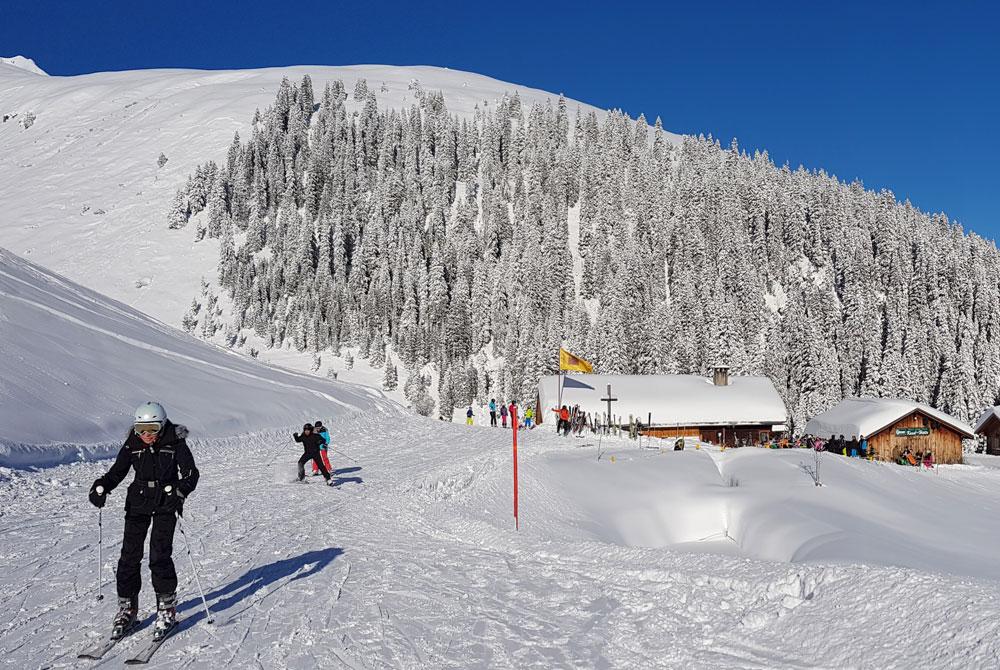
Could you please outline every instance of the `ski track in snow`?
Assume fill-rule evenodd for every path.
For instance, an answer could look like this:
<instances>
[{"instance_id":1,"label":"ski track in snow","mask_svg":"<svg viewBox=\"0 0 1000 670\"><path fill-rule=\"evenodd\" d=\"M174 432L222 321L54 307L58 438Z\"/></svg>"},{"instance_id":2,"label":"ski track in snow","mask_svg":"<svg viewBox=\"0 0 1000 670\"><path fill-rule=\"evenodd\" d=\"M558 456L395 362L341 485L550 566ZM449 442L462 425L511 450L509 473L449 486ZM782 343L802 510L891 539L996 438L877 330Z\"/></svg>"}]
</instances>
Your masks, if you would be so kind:
<instances>
[{"instance_id":1,"label":"ski track in snow","mask_svg":"<svg viewBox=\"0 0 1000 670\"><path fill-rule=\"evenodd\" d=\"M408 419L403 422L361 415L332 426L332 445L358 461L330 452L339 486L329 490L319 477L293 482L298 446L282 432L192 442L203 476L188 504L184 523L216 623L207 624L180 534L174 543L180 581L180 631L157 653L150 667L365 668L695 668L996 667L1000 657L1000 582L876 565L781 563L728 555L628 546L601 541L549 475L570 461L606 474L654 459L711 473L716 458L724 474L730 455L694 451L651 455L611 440L615 463L594 458L593 450L539 431L521 435L521 532L512 524L509 432ZM147 626L98 663L76 661L76 653L107 631L114 610L114 586L105 583L103 603L95 603L96 512L85 499L88 486L109 462L68 464L36 472L0 472L0 564L0 656L7 667L115 667L148 639L153 600L146 566L140 604ZM105 514L104 579L112 580L122 529L123 488L112 493ZM948 470L930 483L951 488L956 473ZM972 470L974 481L999 477L986 468ZM805 478L785 463L771 460L779 470ZM744 459L776 456L759 452L736 455Z\"/></svg>"}]
</instances>

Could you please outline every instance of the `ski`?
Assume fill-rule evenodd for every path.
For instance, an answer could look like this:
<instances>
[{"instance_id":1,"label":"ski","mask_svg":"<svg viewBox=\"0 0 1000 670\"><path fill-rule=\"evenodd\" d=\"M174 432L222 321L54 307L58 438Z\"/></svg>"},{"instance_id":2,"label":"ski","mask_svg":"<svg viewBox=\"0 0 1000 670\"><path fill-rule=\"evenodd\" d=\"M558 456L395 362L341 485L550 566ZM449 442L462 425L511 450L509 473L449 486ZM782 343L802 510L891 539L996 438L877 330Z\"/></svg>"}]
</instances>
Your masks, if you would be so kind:
<instances>
[{"instance_id":1,"label":"ski","mask_svg":"<svg viewBox=\"0 0 1000 670\"><path fill-rule=\"evenodd\" d=\"M139 627L138 619L119 637L108 636L99 644L78 654L78 659L99 660L115 646L118 642L127 637Z\"/></svg>"},{"instance_id":2,"label":"ski","mask_svg":"<svg viewBox=\"0 0 1000 670\"><path fill-rule=\"evenodd\" d=\"M152 640L147 647L133 657L126 660L124 664L131 665L145 664L149 662L152 657L160 647L177 629L179 624L175 622L172 627L165 632L161 638Z\"/></svg>"}]
</instances>

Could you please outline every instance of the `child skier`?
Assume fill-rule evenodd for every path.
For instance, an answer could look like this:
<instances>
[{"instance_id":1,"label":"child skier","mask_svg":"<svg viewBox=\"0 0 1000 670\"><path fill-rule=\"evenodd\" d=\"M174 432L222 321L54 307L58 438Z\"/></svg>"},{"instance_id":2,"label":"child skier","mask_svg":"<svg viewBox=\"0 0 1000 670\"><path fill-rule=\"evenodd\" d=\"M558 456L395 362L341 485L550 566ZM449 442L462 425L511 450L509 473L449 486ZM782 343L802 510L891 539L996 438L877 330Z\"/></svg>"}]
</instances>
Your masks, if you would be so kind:
<instances>
[{"instance_id":1,"label":"child skier","mask_svg":"<svg viewBox=\"0 0 1000 670\"><path fill-rule=\"evenodd\" d=\"M320 437L322 441L320 448L320 452L321 458L328 472L332 474L333 470L330 463L328 456L329 435L328 431L321 421L317 420L314 424L314 432ZM319 469L315 461L313 463L313 476L319 474Z\"/></svg>"},{"instance_id":2,"label":"child skier","mask_svg":"<svg viewBox=\"0 0 1000 670\"><path fill-rule=\"evenodd\" d=\"M530 406L525 409L524 416L524 424L526 428L531 429L533 420L534 412L533 408Z\"/></svg>"},{"instance_id":3,"label":"child skier","mask_svg":"<svg viewBox=\"0 0 1000 670\"><path fill-rule=\"evenodd\" d=\"M466 423L470 426L474 425L473 418L474 414L471 406L469 406L466 413L467 420Z\"/></svg>"},{"instance_id":4,"label":"child skier","mask_svg":"<svg viewBox=\"0 0 1000 670\"><path fill-rule=\"evenodd\" d=\"M172 558L173 537L178 514L182 514L183 500L195 490L199 476L192 453L186 443L187 429L168 420L163 406L155 402L146 402L135 410L133 424L110 470L94 481L89 493L89 501L99 509L105 505L107 495L127 477L131 468L136 474L126 493L124 533L116 577L119 610L113 621L112 639L119 639L136 627L138 610L138 595L141 588L141 564L147 532L150 537L149 565L157 603L157 617L154 626L154 640L162 640L177 626L176 605L177 576Z\"/></svg>"},{"instance_id":5,"label":"child skier","mask_svg":"<svg viewBox=\"0 0 1000 670\"><path fill-rule=\"evenodd\" d=\"M500 411L502 427L505 428L507 427L507 422L508 410L506 405L500 405Z\"/></svg>"},{"instance_id":6,"label":"child skier","mask_svg":"<svg viewBox=\"0 0 1000 670\"><path fill-rule=\"evenodd\" d=\"M322 439L318 434L314 433L312 424L306 423L303 427L303 431L302 435L294 432L293 437L295 441L303 444L304 452L298 461L298 480L302 481L305 477L304 464L311 459L316 465L322 474L327 484L332 486L333 484L330 474L325 465L321 459L320 445L322 444Z\"/></svg>"}]
</instances>

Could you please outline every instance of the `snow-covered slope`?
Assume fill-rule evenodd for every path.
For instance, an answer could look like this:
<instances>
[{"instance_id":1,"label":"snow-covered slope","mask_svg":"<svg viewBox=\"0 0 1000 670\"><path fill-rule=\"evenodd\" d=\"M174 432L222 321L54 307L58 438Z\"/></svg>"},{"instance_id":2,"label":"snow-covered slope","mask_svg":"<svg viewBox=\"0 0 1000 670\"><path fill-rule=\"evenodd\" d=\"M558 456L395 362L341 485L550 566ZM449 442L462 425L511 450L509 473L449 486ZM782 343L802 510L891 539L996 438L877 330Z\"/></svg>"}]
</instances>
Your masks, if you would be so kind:
<instances>
[{"instance_id":1,"label":"snow-covered slope","mask_svg":"<svg viewBox=\"0 0 1000 670\"><path fill-rule=\"evenodd\" d=\"M336 422L331 433L338 488L292 483L297 447L284 432L191 441L203 475L183 518L216 624L207 625L188 560L178 556L182 627L154 659L153 667L372 668L994 668L1000 663L1000 584L996 578L1000 469L956 465L936 473L829 457L821 489L797 465L808 453L763 450L659 452L604 440L599 461L596 441L558 438L542 428L520 437L521 530L514 531L511 516L510 431L434 422L351 415ZM73 463L38 473L0 472L0 654L11 667L65 667L110 625L113 587L105 583L103 603L96 603L96 514L86 501L86 488L108 463ZM104 511L105 542L120 537L122 496L116 490ZM138 649L148 627L112 653L112 666ZM147 623L152 602L146 571L140 602ZM104 549L104 580L111 580L117 552ZM870 505L882 486L887 494L885 508Z\"/></svg>"},{"instance_id":2,"label":"snow-covered slope","mask_svg":"<svg viewBox=\"0 0 1000 670\"><path fill-rule=\"evenodd\" d=\"M153 667L377 668L560 667L742 668L753 667L995 667L1000 660L1000 543L1000 470L990 457L932 472L824 455L822 488L812 485L812 452L749 449L662 451L619 440L556 438L549 425L520 435L520 532L511 529L510 431L439 422L404 414L372 390L270 368L199 341L0 250L0 457L6 465L65 463L34 472L0 466L0 655L12 667L66 667L109 626L113 598L98 604L94 517L85 492L109 462L76 458L107 454L118 445L132 405L154 395L194 431L190 442L203 474L184 517L216 624L206 623L189 563L179 560L182 628L154 660ZM330 424L337 488L293 482L299 448L288 435L301 421L320 417ZM103 579L110 581L122 522L120 490L104 511ZM147 632L116 647L112 663L136 651ZM858 630L879 632L879 644L858 643Z\"/></svg>"},{"instance_id":3,"label":"snow-covered slope","mask_svg":"<svg viewBox=\"0 0 1000 670\"><path fill-rule=\"evenodd\" d=\"M161 400L175 419L200 434L230 435L299 424L320 417L334 418L353 412L400 412L399 408L375 390L273 368L205 343L51 273L0 248L0 464L43 465L77 455L77 444L98 451L116 448L129 425L131 408L148 399Z\"/></svg>"},{"instance_id":4,"label":"snow-covered slope","mask_svg":"<svg viewBox=\"0 0 1000 670\"><path fill-rule=\"evenodd\" d=\"M272 104L282 77L298 82L308 73L318 94L328 82L341 79L350 95L357 80L365 78L383 106L407 107L417 102L416 89L443 91L449 111L466 116L515 90L526 104L556 102L559 96L469 73L431 67L403 67L364 65L339 67L311 66L233 71L149 70L44 78L19 67L0 64L0 117L11 117L0 126L0 246L172 325L178 325L203 276L214 277L218 258L215 240L195 245L190 230L167 231L165 218L173 196L198 164L213 159L222 163L235 132L246 138L254 111ZM36 118L29 128L18 123L31 113ZM161 152L168 162L157 167Z\"/></svg>"}]
</instances>

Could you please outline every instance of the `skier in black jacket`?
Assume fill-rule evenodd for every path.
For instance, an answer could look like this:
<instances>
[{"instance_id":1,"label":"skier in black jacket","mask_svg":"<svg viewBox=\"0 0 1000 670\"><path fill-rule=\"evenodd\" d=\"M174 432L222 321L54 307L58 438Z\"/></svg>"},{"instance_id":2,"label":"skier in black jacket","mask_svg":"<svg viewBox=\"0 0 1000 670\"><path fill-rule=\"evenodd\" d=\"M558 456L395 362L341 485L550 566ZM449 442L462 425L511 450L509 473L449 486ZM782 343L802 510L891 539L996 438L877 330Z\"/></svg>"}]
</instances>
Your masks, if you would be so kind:
<instances>
[{"instance_id":1,"label":"skier in black jacket","mask_svg":"<svg viewBox=\"0 0 1000 670\"><path fill-rule=\"evenodd\" d=\"M320 450L322 445L326 443L319 434L314 432L312 424L306 423L303 427L303 434L296 433L292 434L295 441L303 444L304 452L298 462L298 478L300 482L305 479L305 471L304 467L305 463L311 460L315 463L325 479L328 485L333 485L332 479L330 474L322 460Z\"/></svg>"},{"instance_id":2,"label":"skier in black jacket","mask_svg":"<svg viewBox=\"0 0 1000 670\"><path fill-rule=\"evenodd\" d=\"M89 496L91 503L100 508L105 505L107 496L134 468L135 478L129 486L126 494L124 536L116 575L119 611L114 620L112 637L121 637L136 624L141 577L140 570L146 535L151 525L149 565L157 601L157 618L154 628L154 638L164 638L176 625L176 599L177 577L172 559L172 547L177 514L182 514L183 500L196 489L199 475L193 456L185 441L188 432L185 427L168 422L165 410L159 403L147 402L135 410L133 425L113 465L106 474L94 481Z\"/></svg>"}]
</instances>

